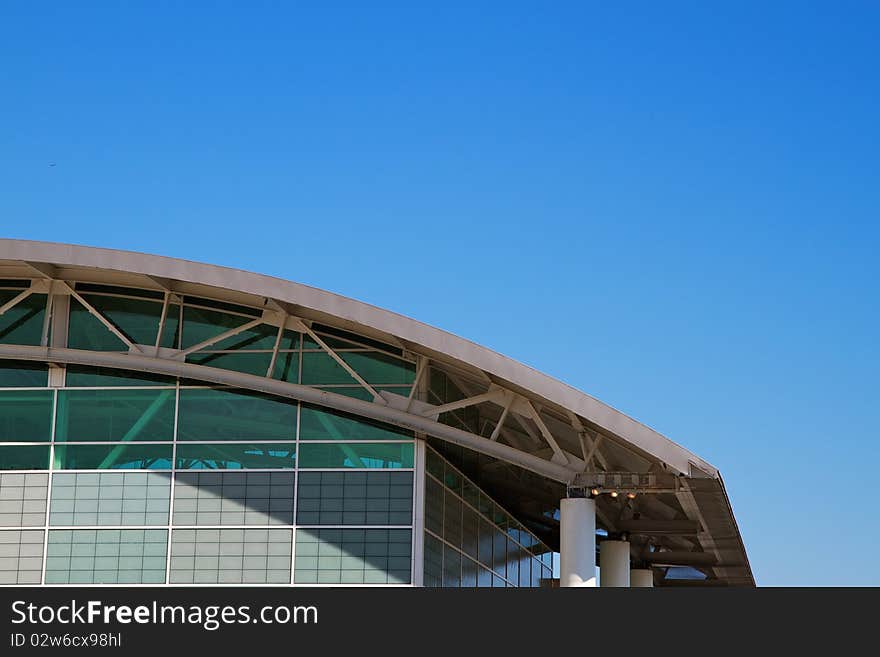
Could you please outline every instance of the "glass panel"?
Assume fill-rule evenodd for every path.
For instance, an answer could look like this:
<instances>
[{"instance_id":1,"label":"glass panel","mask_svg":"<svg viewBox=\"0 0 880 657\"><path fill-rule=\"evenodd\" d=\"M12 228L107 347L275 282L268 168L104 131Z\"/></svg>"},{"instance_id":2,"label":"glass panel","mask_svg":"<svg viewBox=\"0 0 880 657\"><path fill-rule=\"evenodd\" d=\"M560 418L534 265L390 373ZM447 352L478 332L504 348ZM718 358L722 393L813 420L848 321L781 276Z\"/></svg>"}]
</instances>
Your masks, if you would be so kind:
<instances>
[{"instance_id":1,"label":"glass panel","mask_svg":"<svg viewBox=\"0 0 880 657\"><path fill-rule=\"evenodd\" d=\"M373 401L373 396L365 387L358 385L334 385L332 386L315 386L316 388L329 392L367 401ZM386 391L406 398L410 395L410 387L395 386L374 386L378 392Z\"/></svg>"},{"instance_id":2,"label":"glass panel","mask_svg":"<svg viewBox=\"0 0 880 657\"><path fill-rule=\"evenodd\" d=\"M160 346L170 348L179 348L180 340L180 328L181 306L178 304L169 304L168 310L162 334L162 338Z\"/></svg>"},{"instance_id":3,"label":"glass panel","mask_svg":"<svg viewBox=\"0 0 880 657\"><path fill-rule=\"evenodd\" d=\"M443 545L441 541L433 536L426 533L424 539L424 587L438 587L442 586L442 575Z\"/></svg>"},{"instance_id":4,"label":"glass panel","mask_svg":"<svg viewBox=\"0 0 880 657\"><path fill-rule=\"evenodd\" d=\"M51 440L51 425L53 398L53 391L47 390L26 391L21 390L0 391L0 442L42 442Z\"/></svg>"},{"instance_id":5,"label":"glass panel","mask_svg":"<svg viewBox=\"0 0 880 657\"><path fill-rule=\"evenodd\" d=\"M162 302L164 298L164 292L156 290L149 290L140 288L126 287L93 283L88 283L78 282L75 286L76 291L81 294L92 293L101 293L109 295L118 296L137 297Z\"/></svg>"},{"instance_id":6,"label":"glass panel","mask_svg":"<svg viewBox=\"0 0 880 657\"><path fill-rule=\"evenodd\" d=\"M49 463L49 446L16 446L0 445L0 470L43 470L48 469Z\"/></svg>"},{"instance_id":7,"label":"glass panel","mask_svg":"<svg viewBox=\"0 0 880 657\"><path fill-rule=\"evenodd\" d=\"M48 383L48 369L46 365L41 363L33 363L26 361L0 360L0 388L7 387L45 387Z\"/></svg>"},{"instance_id":8,"label":"glass panel","mask_svg":"<svg viewBox=\"0 0 880 657\"><path fill-rule=\"evenodd\" d=\"M295 402L253 393L220 389L181 389L178 425L178 440L192 440L294 440L296 436L296 423L297 407Z\"/></svg>"},{"instance_id":9,"label":"glass panel","mask_svg":"<svg viewBox=\"0 0 880 657\"><path fill-rule=\"evenodd\" d=\"M100 321L75 299L71 296L70 303L68 334L68 347L73 348L102 351L127 351L127 346ZM158 321L154 330L158 330ZM155 342L155 332L153 338Z\"/></svg>"},{"instance_id":10,"label":"glass panel","mask_svg":"<svg viewBox=\"0 0 880 657\"><path fill-rule=\"evenodd\" d=\"M310 405L303 403L301 411L301 417L300 440L393 440L410 439L414 436L413 432L402 429L365 418Z\"/></svg>"},{"instance_id":11,"label":"glass panel","mask_svg":"<svg viewBox=\"0 0 880 657\"><path fill-rule=\"evenodd\" d=\"M461 585L461 562L462 558L461 554L449 546L444 544L443 582L443 587L448 588L459 588Z\"/></svg>"},{"instance_id":12,"label":"glass panel","mask_svg":"<svg viewBox=\"0 0 880 657\"><path fill-rule=\"evenodd\" d=\"M159 302L149 300L87 294L82 294L83 299L97 310L104 318L108 320L124 335L132 342L139 344L155 345L163 304ZM86 346L91 339L88 331L81 331L86 328L91 324L82 321L82 313L87 312L76 300L72 298L68 346L75 348L91 348ZM115 349L115 337L111 335L112 341L106 343ZM74 303L78 308L77 313L73 312ZM103 332L109 334L109 330L102 326ZM99 345L104 342L99 340Z\"/></svg>"},{"instance_id":13,"label":"glass panel","mask_svg":"<svg viewBox=\"0 0 880 657\"><path fill-rule=\"evenodd\" d=\"M172 545L170 583L189 584L289 584L292 546L292 529L241 529L225 528L221 529L175 529L172 533Z\"/></svg>"},{"instance_id":14,"label":"glass panel","mask_svg":"<svg viewBox=\"0 0 880 657\"><path fill-rule=\"evenodd\" d=\"M180 443L177 447L177 469L204 469L293 468L296 460L296 444L273 443L261 444L221 443L211 444L186 444Z\"/></svg>"},{"instance_id":15,"label":"glass panel","mask_svg":"<svg viewBox=\"0 0 880 657\"><path fill-rule=\"evenodd\" d=\"M183 310L184 326L182 341L182 348L187 348L203 342L252 321L255 317L245 317L214 310L193 307L186 305ZM278 328L267 324L260 324L256 326L224 339L210 347L215 350L258 349L273 350L277 336ZM296 349L299 333L287 330L283 335L280 349Z\"/></svg>"},{"instance_id":16,"label":"glass panel","mask_svg":"<svg viewBox=\"0 0 880 657\"><path fill-rule=\"evenodd\" d=\"M479 567L475 562L468 558L464 557L462 560L462 587L474 588L477 587L477 575Z\"/></svg>"},{"instance_id":17,"label":"glass panel","mask_svg":"<svg viewBox=\"0 0 880 657\"><path fill-rule=\"evenodd\" d=\"M411 472L303 472L299 475L297 499L297 523L303 525L412 525L412 497L413 477Z\"/></svg>"},{"instance_id":18,"label":"glass panel","mask_svg":"<svg viewBox=\"0 0 880 657\"><path fill-rule=\"evenodd\" d=\"M40 345L47 298L46 294L33 294L18 303L0 317L0 343L28 345ZM21 290L1 290L0 295L0 306L13 299L20 294Z\"/></svg>"},{"instance_id":19,"label":"glass panel","mask_svg":"<svg viewBox=\"0 0 880 657\"><path fill-rule=\"evenodd\" d=\"M60 390L59 394L56 436L57 442L123 441L171 441L173 436L175 389L170 389L156 390Z\"/></svg>"},{"instance_id":20,"label":"glass panel","mask_svg":"<svg viewBox=\"0 0 880 657\"><path fill-rule=\"evenodd\" d=\"M437 481L428 476L425 481L426 490L425 495L425 528L439 536L443 536L443 488Z\"/></svg>"},{"instance_id":21,"label":"glass panel","mask_svg":"<svg viewBox=\"0 0 880 657\"><path fill-rule=\"evenodd\" d=\"M0 584L13 585L40 585L42 576L44 530L8 530L0 533Z\"/></svg>"},{"instance_id":22,"label":"glass panel","mask_svg":"<svg viewBox=\"0 0 880 657\"><path fill-rule=\"evenodd\" d=\"M415 364L391 356L377 352L340 352L340 357L369 384L412 384L415 376Z\"/></svg>"},{"instance_id":23,"label":"glass panel","mask_svg":"<svg viewBox=\"0 0 880 657\"><path fill-rule=\"evenodd\" d=\"M413 443L343 443L339 444L317 443L302 443L300 447L299 459L301 468L413 468Z\"/></svg>"},{"instance_id":24,"label":"glass panel","mask_svg":"<svg viewBox=\"0 0 880 657\"><path fill-rule=\"evenodd\" d=\"M172 444L152 445L122 444L107 445L81 445L55 444L55 469L171 469Z\"/></svg>"},{"instance_id":25,"label":"glass panel","mask_svg":"<svg viewBox=\"0 0 880 657\"><path fill-rule=\"evenodd\" d=\"M197 352L186 357L186 362L201 365L261 376L265 376L271 361L272 352L243 352L229 353Z\"/></svg>"},{"instance_id":26,"label":"glass panel","mask_svg":"<svg viewBox=\"0 0 880 657\"><path fill-rule=\"evenodd\" d=\"M165 576L167 545L167 529L104 529L98 530L78 529L74 530L53 530L49 531L46 565L46 584L165 584Z\"/></svg>"},{"instance_id":27,"label":"glass panel","mask_svg":"<svg viewBox=\"0 0 880 657\"><path fill-rule=\"evenodd\" d=\"M156 386L175 386L175 378L156 374L108 368L97 368L75 365L68 365L66 375L66 387L114 387L129 386L133 387Z\"/></svg>"},{"instance_id":28,"label":"glass panel","mask_svg":"<svg viewBox=\"0 0 880 657\"><path fill-rule=\"evenodd\" d=\"M380 385L412 385L415 374L415 365L392 356L376 352L337 352L342 359L368 383ZM303 352L303 383L308 385L313 384L347 384L356 383L353 377L331 356L325 352Z\"/></svg>"},{"instance_id":29,"label":"glass panel","mask_svg":"<svg viewBox=\"0 0 880 657\"><path fill-rule=\"evenodd\" d=\"M302 357L302 383L307 385L322 384L352 384L357 385L357 381L334 359L325 352L303 352Z\"/></svg>"},{"instance_id":30,"label":"glass panel","mask_svg":"<svg viewBox=\"0 0 880 657\"><path fill-rule=\"evenodd\" d=\"M292 525L295 487L295 473L291 471L276 472L234 471L203 471L177 472L175 483L173 524L178 525Z\"/></svg>"},{"instance_id":31,"label":"glass panel","mask_svg":"<svg viewBox=\"0 0 880 657\"><path fill-rule=\"evenodd\" d=\"M296 529L295 583L358 584L405 584L411 581L411 529Z\"/></svg>"},{"instance_id":32,"label":"glass panel","mask_svg":"<svg viewBox=\"0 0 880 657\"><path fill-rule=\"evenodd\" d=\"M48 473L20 473L6 472L0 474L0 528L9 527L42 527L45 523L45 516L48 493L48 486L49 480ZM4 553L3 540L4 534L0 531L0 557L9 555ZM0 583L2 583L2 574L0 574Z\"/></svg>"},{"instance_id":33,"label":"glass panel","mask_svg":"<svg viewBox=\"0 0 880 657\"><path fill-rule=\"evenodd\" d=\"M447 490L444 493L444 531L443 538L448 542L458 549L460 549L462 544L462 501Z\"/></svg>"},{"instance_id":34,"label":"glass panel","mask_svg":"<svg viewBox=\"0 0 880 657\"><path fill-rule=\"evenodd\" d=\"M297 350L292 352L282 352L278 354L273 373L273 378L282 380L293 383L299 383L299 358L300 356Z\"/></svg>"},{"instance_id":35,"label":"glass panel","mask_svg":"<svg viewBox=\"0 0 880 657\"><path fill-rule=\"evenodd\" d=\"M171 473L119 472L87 473L55 472L52 478L52 498L50 508L50 524L56 526L95 526L143 525L162 526L168 525Z\"/></svg>"}]
</instances>

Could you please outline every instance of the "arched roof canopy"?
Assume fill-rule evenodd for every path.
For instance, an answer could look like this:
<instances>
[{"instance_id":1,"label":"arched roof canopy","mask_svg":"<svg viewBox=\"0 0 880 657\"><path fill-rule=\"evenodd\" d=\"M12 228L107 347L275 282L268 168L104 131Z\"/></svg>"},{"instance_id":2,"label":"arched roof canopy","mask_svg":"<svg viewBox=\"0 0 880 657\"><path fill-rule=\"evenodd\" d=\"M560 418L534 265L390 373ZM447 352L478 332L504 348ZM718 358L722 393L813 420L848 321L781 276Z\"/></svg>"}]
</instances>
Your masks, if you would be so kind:
<instances>
[{"instance_id":1,"label":"arched roof canopy","mask_svg":"<svg viewBox=\"0 0 880 657\"><path fill-rule=\"evenodd\" d=\"M657 518L675 519L682 514L698 526L699 547L715 555L714 577L724 579L725 563L732 563L728 583L754 582L719 471L696 455L653 430L581 391L484 347L410 318L326 291L264 275L161 256L70 245L19 240L0 240L0 279L26 279L34 290L87 303L77 291L82 283L153 290L165 302L195 297L250 309L253 318L239 326L267 325L299 332L328 352L363 388L360 398L277 379L269 369L264 376L192 363L188 356L208 344L176 350L124 339L129 353L103 353L70 348L47 339L43 345L0 345L0 356L143 370L253 389L316 403L402 426L467 448L572 487L605 486L654 493ZM414 384L408 391L376 386L363 378L332 346L338 341L347 341L412 363ZM607 516L603 522L610 528L615 524Z\"/></svg>"}]
</instances>

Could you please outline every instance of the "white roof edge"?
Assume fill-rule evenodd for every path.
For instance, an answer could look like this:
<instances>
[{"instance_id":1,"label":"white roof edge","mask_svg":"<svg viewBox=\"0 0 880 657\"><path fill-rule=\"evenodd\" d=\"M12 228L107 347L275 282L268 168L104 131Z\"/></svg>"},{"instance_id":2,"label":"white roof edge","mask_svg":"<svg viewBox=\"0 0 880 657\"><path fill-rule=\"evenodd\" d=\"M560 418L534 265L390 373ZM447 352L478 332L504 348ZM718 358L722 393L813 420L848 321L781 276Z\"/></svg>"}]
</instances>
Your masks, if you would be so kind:
<instances>
[{"instance_id":1,"label":"white roof edge","mask_svg":"<svg viewBox=\"0 0 880 657\"><path fill-rule=\"evenodd\" d=\"M467 363L523 388L587 419L685 474L690 476L692 464L713 477L718 477L718 469L661 434L585 393L519 362L463 338L399 314L327 291L274 277L241 270L168 257L135 252L50 242L0 238L0 260L26 261L121 271L240 291L305 307L373 328Z\"/></svg>"}]
</instances>

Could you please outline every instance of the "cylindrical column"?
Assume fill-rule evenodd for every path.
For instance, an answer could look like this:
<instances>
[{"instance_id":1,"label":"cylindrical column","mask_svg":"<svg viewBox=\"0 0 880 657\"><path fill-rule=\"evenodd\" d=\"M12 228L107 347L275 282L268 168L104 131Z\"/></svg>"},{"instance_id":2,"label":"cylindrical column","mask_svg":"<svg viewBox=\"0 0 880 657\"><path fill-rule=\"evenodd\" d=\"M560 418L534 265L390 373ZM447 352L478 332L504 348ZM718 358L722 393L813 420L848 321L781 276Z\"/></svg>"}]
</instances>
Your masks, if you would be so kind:
<instances>
[{"instance_id":1,"label":"cylindrical column","mask_svg":"<svg viewBox=\"0 0 880 657\"><path fill-rule=\"evenodd\" d=\"M635 568L630 570L630 588L653 588L653 571L649 568Z\"/></svg>"},{"instance_id":2,"label":"cylindrical column","mask_svg":"<svg viewBox=\"0 0 880 657\"><path fill-rule=\"evenodd\" d=\"M605 540L600 543L600 583L602 587L630 587L630 545L628 541L612 540Z\"/></svg>"},{"instance_id":3,"label":"cylindrical column","mask_svg":"<svg viewBox=\"0 0 880 657\"><path fill-rule=\"evenodd\" d=\"M560 501L560 587L596 587L595 546L595 503L593 499L585 498L567 498Z\"/></svg>"}]
</instances>

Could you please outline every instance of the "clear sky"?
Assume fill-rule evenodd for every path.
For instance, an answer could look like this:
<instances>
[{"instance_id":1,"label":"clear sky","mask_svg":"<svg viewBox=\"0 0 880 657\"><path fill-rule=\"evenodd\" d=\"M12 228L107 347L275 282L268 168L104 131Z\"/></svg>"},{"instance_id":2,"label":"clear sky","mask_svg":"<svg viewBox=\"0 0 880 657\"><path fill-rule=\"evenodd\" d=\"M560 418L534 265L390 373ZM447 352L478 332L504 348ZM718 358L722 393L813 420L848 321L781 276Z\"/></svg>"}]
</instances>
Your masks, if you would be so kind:
<instances>
[{"instance_id":1,"label":"clear sky","mask_svg":"<svg viewBox=\"0 0 880 657\"><path fill-rule=\"evenodd\" d=\"M409 315L474 340L568 382L655 428L721 468L759 585L879 585L880 572L872 563L880 538L878 503L878 298L880 90L877 40L880 8L871 2L626 2L306 3L283 2L5 2L0 5L0 235L152 252L238 267L312 284Z\"/></svg>"}]
</instances>

